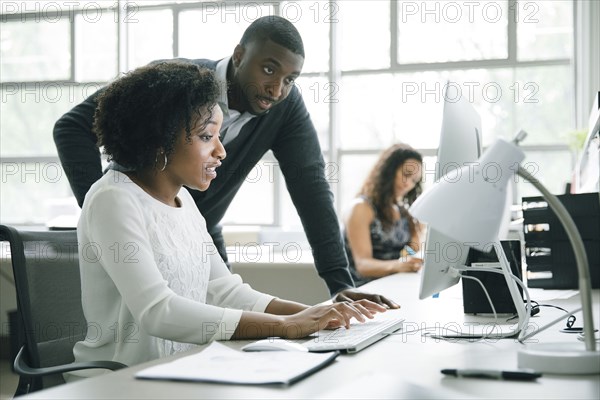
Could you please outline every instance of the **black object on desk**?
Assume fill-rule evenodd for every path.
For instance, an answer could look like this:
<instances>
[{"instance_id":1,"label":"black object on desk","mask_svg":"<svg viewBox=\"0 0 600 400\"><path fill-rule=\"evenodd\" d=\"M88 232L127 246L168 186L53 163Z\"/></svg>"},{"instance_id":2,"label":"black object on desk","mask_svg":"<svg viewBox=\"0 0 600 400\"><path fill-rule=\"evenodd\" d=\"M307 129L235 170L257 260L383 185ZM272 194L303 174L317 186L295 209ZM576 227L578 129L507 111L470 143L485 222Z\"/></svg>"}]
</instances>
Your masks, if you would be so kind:
<instances>
[{"instance_id":1,"label":"black object on desk","mask_svg":"<svg viewBox=\"0 0 600 400\"><path fill-rule=\"evenodd\" d=\"M512 314L516 313L516 309L504 276L493 272L471 271L467 270L464 275L475 277L481 281L486 289L493 303L497 313L504 314ZM488 300L481 286L475 281L468 279L462 279L464 313L469 314L478 314L493 313ZM510 265L511 272L520 279L522 275L521 270L521 243L517 240L500 241L503 250ZM471 248L466 263L467 267L475 263L498 263L498 259L494 247L488 254ZM522 289L519 285L518 289L522 297Z\"/></svg>"},{"instance_id":2,"label":"black object on desk","mask_svg":"<svg viewBox=\"0 0 600 400\"><path fill-rule=\"evenodd\" d=\"M535 380L543 375L531 370L523 370L507 371L483 369L441 369L441 374L459 377L479 378L492 379L507 380L530 381Z\"/></svg>"},{"instance_id":3,"label":"black object on desk","mask_svg":"<svg viewBox=\"0 0 600 400\"><path fill-rule=\"evenodd\" d=\"M546 201L541 197L527 197L522 199L523 203L523 208L525 247L525 256L528 274L527 287L550 289L579 289L577 268L572 247L565 231L555 214L548 206ZM583 241L589 263L590 277L592 288L600 288L600 193L582 193L562 195L557 196L572 217Z\"/></svg>"}]
</instances>

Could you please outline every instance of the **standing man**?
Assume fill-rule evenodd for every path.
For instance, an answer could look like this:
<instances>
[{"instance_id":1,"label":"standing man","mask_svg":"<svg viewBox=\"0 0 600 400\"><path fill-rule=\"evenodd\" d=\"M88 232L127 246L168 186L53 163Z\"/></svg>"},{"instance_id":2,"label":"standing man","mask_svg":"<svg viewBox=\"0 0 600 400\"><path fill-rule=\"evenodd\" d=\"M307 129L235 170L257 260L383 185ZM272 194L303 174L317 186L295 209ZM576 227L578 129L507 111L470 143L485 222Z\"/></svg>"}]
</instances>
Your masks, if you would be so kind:
<instances>
[{"instance_id":1,"label":"standing man","mask_svg":"<svg viewBox=\"0 0 600 400\"><path fill-rule=\"evenodd\" d=\"M302 39L296 28L286 19L274 15L257 19L246 30L231 56L218 61L204 60L185 60L214 70L221 86L219 102L224 114L221 136L228 155L219 169L219 176L206 192L190 190L221 256L227 261L224 241L219 223L245 178L267 151L272 150L284 175L288 190L299 215L312 250L318 272L336 301L357 300L365 298L393 308L398 307L395 303L381 296L356 291L350 274L330 188L324 173L324 162L317 135L300 93L293 83L302 71L305 56ZM61 161L80 207L91 185L102 176L100 153L92 127L98 91L57 120L54 129L54 138ZM198 40L215 40L209 37Z\"/></svg>"}]
</instances>

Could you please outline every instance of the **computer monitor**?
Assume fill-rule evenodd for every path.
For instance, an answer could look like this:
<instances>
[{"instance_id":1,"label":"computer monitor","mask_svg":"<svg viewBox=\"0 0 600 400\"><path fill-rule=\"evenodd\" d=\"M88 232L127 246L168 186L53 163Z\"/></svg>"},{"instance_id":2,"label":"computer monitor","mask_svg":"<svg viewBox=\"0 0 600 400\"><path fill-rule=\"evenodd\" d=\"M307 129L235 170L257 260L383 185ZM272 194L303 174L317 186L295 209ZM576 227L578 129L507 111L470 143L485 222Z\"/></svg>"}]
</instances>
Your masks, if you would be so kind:
<instances>
[{"instance_id":1,"label":"computer monitor","mask_svg":"<svg viewBox=\"0 0 600 400\"><path fill-rule=\"evenodd\" d=\"M574 187L572 187L572 193L585 193L598 192L600 188L600 91L596 93L594 104L590 112L589 121L589 131L580 155L575 172Z\"/></svg>"},{"instance_id":2,"label":"computer monitor","mask_svg":"<svg viewBox=\"0 0 600 400\"><path fill-rule=\"evenodd\" d=\"M442 120L440 142L437 154L438 158L435 171L435 181L458 179L461 168L477 161L481 154L481 119L479 115L464 96L460 96L457 100L446 92L444 98L443 116ZM419 298L424 299L458 283L461 277L453 267L466 265L469 247L429 227L423 249L423 265L421 276Z\"/></svg>"}]
</instances>

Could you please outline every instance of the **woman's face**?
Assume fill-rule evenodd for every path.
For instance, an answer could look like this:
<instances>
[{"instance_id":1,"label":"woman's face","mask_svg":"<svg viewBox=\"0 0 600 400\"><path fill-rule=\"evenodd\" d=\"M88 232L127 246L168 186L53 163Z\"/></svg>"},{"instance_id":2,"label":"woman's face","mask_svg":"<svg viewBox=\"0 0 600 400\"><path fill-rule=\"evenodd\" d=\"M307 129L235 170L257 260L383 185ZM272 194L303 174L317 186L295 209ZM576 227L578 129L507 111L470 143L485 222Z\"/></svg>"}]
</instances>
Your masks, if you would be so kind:
<instances>
[{"instance_id":1,"label":"woman's face","mask_svg":"<svg viewBox=\"0 0 600 400\"><path fill-rule=\"evenodd\" d=\"M216 170L221 164L221 160L225 158L226 152L221 142L219 133L223 120L223 115L219 106L215 105L212 110L212 114L207 124L203 124L208 109L201 110L202 118L197 121L191 132L190 141L186 140L185 130L180 134L175 145L173 153L169 157L168 163L165 172L169 173L171 179L178 185L183 185L203 191L207 190L211 182L217 175Z\"/></svg>"},{"instance_id":2,"label":"woman's face","mask_svg":"<svg viewBox=\"0 0 600 400\"><path fill-rule=\"evenodd\" d=\"M407 159L397 170L396 172L394 188L395 192L395 198L400 199L404 197L420 182L422 175L422 163L415 159Z\"/></svg>"}]
</instances>

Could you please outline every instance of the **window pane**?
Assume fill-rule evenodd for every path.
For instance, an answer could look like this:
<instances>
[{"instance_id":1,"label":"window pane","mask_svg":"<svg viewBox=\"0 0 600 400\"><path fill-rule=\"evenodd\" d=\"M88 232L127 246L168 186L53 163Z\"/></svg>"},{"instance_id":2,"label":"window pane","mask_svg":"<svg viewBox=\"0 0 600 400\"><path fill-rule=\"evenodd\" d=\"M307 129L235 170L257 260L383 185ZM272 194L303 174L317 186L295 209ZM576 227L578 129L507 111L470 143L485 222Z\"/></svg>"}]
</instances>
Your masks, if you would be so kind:
<instances>
[{"instance_id":1,"label":"window pane","mask_svg":"<svg viewBox=\"0 0 600 400\"><path fill-rule=\"evenodd\" d=\"M104 10L98 13L94 13L90 12L76 15L75 22L75 79L78 81L107 81L116 76L118 70L117 61L118 57L117 42L117 30L118 24L115 23L115 13L111 10Z\"/></svg>"},{"instance_id":2,"label":"window pane","mask_svg":"<svg viewBox=\"0 0 600 400\"><path fill-rule=\"evenodd\" d=\"M479 113L482 121L482 141L484 146L489 144L497 137L511 139L515 132L514 124L515 106L511 89L514 81L512 70L500 69L479 69L475 70L431 71L421 73L401 74L396 75L395 90L398 95L394 98L397 110L394 123L396 140L407 142L417 148L438 148L443 112L444 95L448 90L448 97L453 101L463 98Z\"/></svg>"},{"instance_id":3,"label":"window pane","mask_svg":"<svg viewBox=\"0 0 600 400\"><path fill-rule=\"evenodd\" d=\"M339 90L340 118L340 141L342 149L378 149L386 147L392 143L394 129L393 116L396 111L393 103L398 94L393 91L387 89L392 81L390 74L379 74L375 75L343 77Z\"/></svg>"},{"instance_id":4,"label":"window pane","mask_svg":"<svg viewBox=\"0 0 600 400\"><path fill-rule=\"evenodd\" d=\"M574 129L574 117L572 113L573 95L572 91L573 83L569 66L540 67L439 71L395 75L394 91L396 95L391 98L393 114L394 140L406 142L417 148L434 148L438 146L443 106L443 96L447 87L452 98L464 97L471 103L482 119L482 140L485 147L498 137L511 140L519 129L523 129L529 134L524 144L528 145L564 143L564 135Z\"/></svg>"},{"instance_id":5,"label":"window pane","mask_svg":"<svg viewBox=\"0 0 600 400\"><path fill-rule=\"evenodd\" d=\"M13 22L3 22L0 26L0 69L2 73L2 81L31 81L64 80L70 79L70 38L68 17L57 16L52 18L31 19L24 23L19 20Z\"/></svg>"},{"instance_id":6,"label":"window pane","mask_svg":"<svg viewBox=\"0 0 600 400\"><path fill-rule=\"evenodd\" d=\"M2 133L1 140L0 153L3 157L18 156L45 156L57 154L52 135L53 126L57 119L70 109L73 105L77 104L96 91L101 86L91 84L76 86L60 83L32 84L5 84L1 92L2 100L0 104L0 129Z\"/></svg>"},{"instance_id":7,"label":"window pane","mask_svg":"<svg viewBox=\"0 0 600 400\"><path fill-rule=\"evenodd\" d=\"M262 16L272 15L273 11L272 7L268 5L261 5L257 3L220 5L216 3L204 4L200 10L184 11L180 13L179 48L179 56L186 58L204 58L217 60L231 55L235 47L239 42L243 33L253 20Z\"/></svg>"},{"instance_id":8,"label":"window pane","mask_svg":"<svg viewBox=\"0 0 600 400\"><path fill-rule=\"evenodd\" d=\"M395 95L390 99L392 108L393 128L393 142L405 142L415 148L438 148L443 108L443 94L445 82L440 72L429 72L402 74L395 75L392 85Z\"/></svg>"},{"instance_id":9,"label":"window pane","mask_svg":"<svg viewBox=\"0 0 600 400\"><path fill-rule=\"evenodd\" d=\"M341 208L340 219L343 220L345 214L352 203L370 171L378 158L379 153L374 154L362 155L345 155L341 156L339 193Z\"/></svg>"},{"instance_id":10,"label":"window pane","mask_svg":"<svg viewBox=\"0 0 600 400\"><path fill-rule=\"evenodd\" d=\"M2 206L0 210L0 220L4 223L12 224L41 223L46 223L51 215L57 213L49 208L57 199L61 199L77 208L74 198L70 199L72 194L68 181L59 161L51 162L21 163L11 162L1 162L2 189L0 193L0 202ZM69 207L70 212L74 207Z\"/></svg>"},{"instance_id":11,"label":"window pane","mask_svg":"<svg viewBox=\"0 0 600 400\"><path fill-rule=\"evenodd\" d=\"M280 195L281 219L280 221L282 228L292 231L303 231L303 227L300 218L296 209L291 199L291 197L286 187L284 178L282 173L280 169L278 169L279 178L281 183L279 197Z\"/></svg>"},{"instance_id":12,"label":"window pane","mask_svg":"<svg viewBox=\"0 0 600 400\"><path fill-rule=\"evenodd\" d=\"M222 221L222 224L273 224L274 206L274 177L279 169L272 156L268 159L263 159L251 170L227 211Z\"/></svg>"},{"instance_id":13,"label":"window pane","mask_svg":"<svg viewBox=\"0 0 600 400\"><path fill-rule=\"evenodd\" d=\"M506 58L508 54L507 48L507 31L508 17L506 1L475 2L426 2L398 2L398 63L426 63Z\"/></svg>"},{"instance_id":14,"label":"window pane","mask_svg":"<svg viewBox=\"0 0 600 400\"><path fill-rule=\"evenodd\" d=\"M154 60L163 59L169 59L173 57L173 31L172 10L156 10L154 11L141 11L131 15L130 19L127 25L129 38L128 42L129 50L129 70L146 64Z\"/></svg>"},{"instance_id":15,"label":"window pane","mask_svg":"<svg viewBox=\"0 0 600 400\"><path fill-rule=\"evenodd\" d=\"M566 144L566 134L575 129L574 110L574 84L571 66L554 66L550 67L525 68L517 69L515 75L515 82L520 84L520 101L516 105L516 116L515 121L516 129L523 129L528 132L528 136L524 144L528 145L539 144Z\"/></svg>"},{"instance_id":16,"label":"window pane","mask_svg":"<svg viewBox=\"0 0 600 400\"><path fill-rule=\"evenodd\" d=\"M521 165L525 168L547 188L552 193L558 195L565 193L565 188L567 183L571 182L572 172L574 167L572 160L571 153L567 150L563 151L527 151L526 156ZM518 198L530 196L540 196L539 191L529 183L527 183L522 177L517 177L518 181Z\"/></svg>"},{"instance_id":17,"label":"window pane","mask_svg":"<svg viewBox=\"0 0 600 400\"><path fill-rule=\"evenodd\" d=\"M522 60L535 60L557 58L571 58L573 54L573 1L528 1L517 3L517 26L518 58Z\"/></svg>"},{"instance_id":18,"label":"window pane","mask_svg":"<svg viewBox=\"0 0 600 400\"><path fill-rule=\"evenodd\" d=\"M280 11L280 15L293 23L298 30L303 40L305 51L305 60L303 68L303 72L325 72L329 70L329 31L330 23L334 23L338 17L338 7L330 4L326 1L311 1L307 2L295 1L290 2L283 2Z\"/></svg>"},{"instance_id":19,"label":"window pane","mask_svg":"<svg viewBox=\"0 0 600 400\"><path fill-rule=\"evenodd\" d=\"M339 101L338 90L337 85L330 83L324 78L301 77L296 80L296 85L302 94L305 103L318 134L320 143L322 150L328 150L329 115L329 107L331 103Z\"/></svg>"},{"instance_id":20,"label":"window pane","mask_svg":"<svg viewBox=\"0 0 600 400\"><path fill-rule=\"evenodd\" d=\"M340 54L342 70L369 69L386 68L390 66L390 5L389 1L373 0L367 3L360 1L341 1L336 3L340 10L334 14L339 15L336 19L340 25L340 42L338 48Z\"/></svg>"},{"instance_id":21,"label":"window pane","mask_svg":"<svg viewBox=\"0 0 600 400\"><path fill-rule=\"evenodd\" d=\"M37 0L35 1L1 1L4 3L0 9L0 13L7 15L11 15L23 13L37 13L41 18L48 19L52 19L53 16L60 11L67 12L88 8L96 9L100 7L107 7L114 6L118 0L73 1L66 0L62 1L52 0Z\"/></svg>"}]
</instances>

